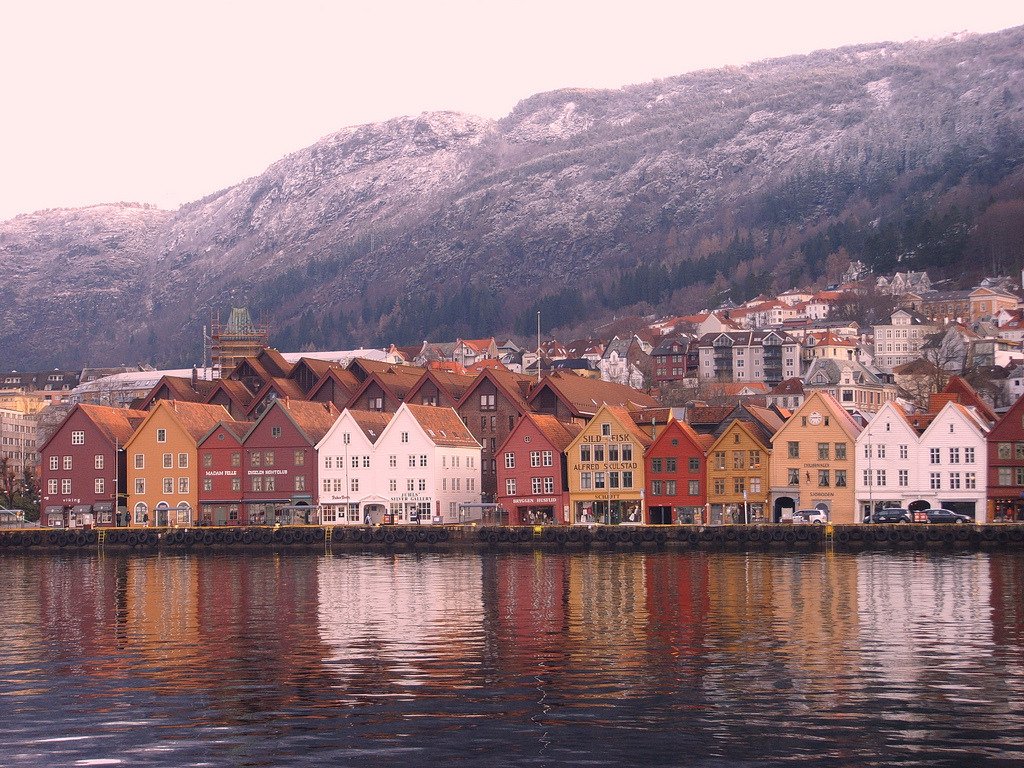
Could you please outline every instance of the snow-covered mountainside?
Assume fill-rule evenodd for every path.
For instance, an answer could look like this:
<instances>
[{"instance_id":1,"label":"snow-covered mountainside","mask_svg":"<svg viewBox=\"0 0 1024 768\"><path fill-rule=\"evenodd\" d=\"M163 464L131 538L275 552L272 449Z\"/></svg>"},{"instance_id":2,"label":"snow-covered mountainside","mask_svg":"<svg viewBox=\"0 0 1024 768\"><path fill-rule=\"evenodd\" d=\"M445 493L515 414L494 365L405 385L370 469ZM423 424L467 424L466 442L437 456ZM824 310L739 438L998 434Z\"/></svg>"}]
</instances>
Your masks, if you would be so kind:
<instances>
[{"instance_id":1,"label":"snow-covered mountainside","mask_svg":"<svg viewBox=\"0 0 1024 768\"><path fill-rule=\"evenodd\" d=\"M202 327L213 310L245 303L266 317L280 346L400 342L432 337L509 332L541 305L552 324L581 322L637 304L688 309L723 289L739 294L825 277L846 256L864 258L881 269L906 261L955 274L960 262L1007 269L1024 263L1024 246L1012 234L1024 186L1024 27L999 33L922 43L862 46L691 74L614 91L568 90L530 96L499 122L453 113L435 113L343 130L273 164L263 174L171 212L124 204L39 212L0 223L0 366L101 364L148 358L158 362L198 362Z\"/></svg>"}]
</instances>

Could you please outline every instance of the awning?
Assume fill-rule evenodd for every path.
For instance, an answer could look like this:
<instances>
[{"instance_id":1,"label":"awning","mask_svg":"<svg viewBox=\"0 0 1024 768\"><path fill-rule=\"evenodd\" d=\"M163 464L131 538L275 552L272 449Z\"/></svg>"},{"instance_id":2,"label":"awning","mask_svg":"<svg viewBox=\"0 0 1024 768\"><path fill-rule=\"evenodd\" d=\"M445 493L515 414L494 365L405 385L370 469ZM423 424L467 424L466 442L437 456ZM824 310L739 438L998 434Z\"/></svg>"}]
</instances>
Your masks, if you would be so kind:
<instances>
[{"instance_id":1,"label":"awning","mask_svg":"<svg viewBox=\"0 0 1024 768\"><path fill-rule=\"evenodd\" d=\"M90 514L92 513L92 506L87 504L79 504L81 505L76 505L71 509L71 513L75 515Z\"/></svg>"},{"instance_id":2,"label":"awning","mask_svg":"<svg viewBox=\"0 0 1024 768\"><path fill-rule=\"evenodd\" d=\"M96 503L92 506L93 511L98 512L113 512L113 502L100 502Z\"/></svg>"},{"instance_id":3,"label":"awning","mask_svg":"<svg viewBox=\"0 0 1024 768\"><path fill-rule=\"evenodd\" d=\"M54 505L45 507L44 514L49 515L62 515L64 511L64 506Z\"/></svg>"}]
</instances>

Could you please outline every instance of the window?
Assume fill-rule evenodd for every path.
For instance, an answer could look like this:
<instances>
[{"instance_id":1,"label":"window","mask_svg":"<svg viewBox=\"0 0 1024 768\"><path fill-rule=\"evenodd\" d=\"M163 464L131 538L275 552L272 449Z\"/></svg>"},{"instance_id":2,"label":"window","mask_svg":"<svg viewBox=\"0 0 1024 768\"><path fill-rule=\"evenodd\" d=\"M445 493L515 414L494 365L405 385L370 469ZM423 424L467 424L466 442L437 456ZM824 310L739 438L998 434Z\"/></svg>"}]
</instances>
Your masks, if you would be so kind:
<instances>
[{"instance_id":1,"label":"window","mask_svg":"<svg viewBox=\"0 0 1024 768\"><path fill-rule=\"evenodd\" d=\"M610 436L611 432L610 431L610 423L601 423L601 432L602 436Z\"/></svg>"},{"instance_id":2,"label":"window","mask_svg":"<svg viewBox=\"0 0 1024 768\"><path fill-rule=\"evenodd\" d=\"M951 472L949 476L949 488L952 490L957 490L961 488L961 476L959 472Z\"/></svg>"},{"instance_id":3,"label":"window","mask_svg":"<svg viewBox=\"0 0 1024 768\"><path fill-rule=\"evenodd\" d=\"M694 496L700 496L700 482L697 480L689 480L688 483L688 491L689 495Z\"/></svg>"},{"instance_id":4,"label":"window","mask_svg":"<svg viewBox=\"0 0 1024 768\"><path fill-rule=\"evenodd\" d=\"M60 458L59 456L51 456L49 460L49 468L51 471L55 471L59 470ZM137 458L142 455L136 455Z\"/></svg>"},{"instance_id":5,"label":"window","mask_svg":"<svg viewBox=\"0 0 1024 768\"><path fill-rule=\"evenodd\" d=\"M343 432L343 444L345 445L349 445L350 443L351 435L349 432L345 432L344 434Z\"/></svg>"},{"instance_id":6,"label":"window","mask_svg":"<svg viewBox=\"0 0 1024 768\"><path fill-rule=\"evenodd\" d=\"M397 467L397 456L395 455L390 455L389 458L389 467L393 468Z\"/></svg>"},{"instance_id":7,"label":"window","mask_svg":"<svg viewBox=\"0 0 1024 768\"><path fill-rule=\"evenodd\" d=\"M543 480L543 493L550 494L554 492L554 481L553 477L544 477Z\"/></svg>"},{"instance_id":8,"label":"window","mask_svg":"<svg viewBox=\"0 0 1024 768\"><path fill-rule=\"evenodd\" d=\"M264 466L270 467L275 465L275 453L272 451L265 451L263 456Z\"/></svg>"},{"instance_id":9,"label":"window","mask_svg":"<svg viewBox=\"0 0 1024 768\"><path fill-rule=\"evenodd\" d=\"M156 439L158 443L166 443L166 429L157 429L156 434Z\"/></svg>"},{"instance_id":10,"label":"window","mask_svg":"<svg viewBox=\"0 0 1024 768\"><path fill-rule=\"evenodd\" d=\"M362 468L370 468L371 464L371 457L368 455L364 455L362 458Z\"/></svg>"},{"instance_id":11,"label":"window","mask_svg":"<svg viewBox=\"0 0 1024 768\"><path fill-rule=\"evenodd\" d=\"M547 467L553 466L553 451L542 451L542 466Z\"/></svg>"},{"instance_id":12,"label":"window","mask_svg":"<svg viewBox=\"0 0 1024 768\"><path fill-rule=\"evenodd\" d=\"M178 492L181 494L185 494L189 493L189 477L179 477L178 482Z\"/></svg>"},{"instance_id":13,"label":"window","mask_svg":"<svg viewBox=\"0 0 1024 768\"><path fill-rule=\"evenodd\" d=\"M749 489L751 493L756 494L761 494L761 477L752 477L749 481Z\"/></svg>"},{"instance_id":14,"label":"window","mask_svg":"<svg viewBox=\"0 0 1024 768\"><path fill-rule=\"evenodd\" d=\"M621 445L621 458L623 462L632 461L632 444L626 443ZM672 460L673 462L676 460Z\"/></svg>"},{"instance_id":15,"label":"window","mask_svg":"<svg viewBox=\"0 0 1024 768\"><path fill-rule=\"evenodd\" d=\"M826 442L817 444L818 458L820 460L829 460L830 456L830 444Z\"/></svg>"},{"instance_id":16,"label":"window","mask_svg":"<svg viewBox=\"0 0 1024 768\"><path fill-rule=\"evenodd\" d=\"M908 459L908 445L902 444L899 447L899 459Z\"/></svg>"},{"instance_id":17,"label":"window","mask_svg":"<svg viewBox=\"0 0 1024 768\"><path fill-rule=\"evenodd\" d=\"M173 454L169 453L164 453L162 456L162 467L166 469L173 468Z\"/></svg>"},{"instance_id":18,"label":"window","mask_svg":"<svg viewBox=\"0 0 1024 768\"><path fill-rule=\"evenodd\" d=\"M213 458L212 453L206 452L202 455L203 468L211 468L213 463Z\"/></svg>"},{"instance_id":19,"label":"window","mask_svg":"<svg viewBox=\"0 0 1024 768\"><path fill-rule=\"evenodd\" d=\"M744 469L744 464L745 456L743 451L733 451L733 469Z\"/></svg>"},{"instance_id":20,"label":"window","mask_svg":"<svg viewBox=\"0 0 1024 768\"><path fill-rule=\"evenodd\" d=\"M725 482L724 478L715 478L713 482L713 493L717 495L724 495L725 491Z\"/></svg>"},{"instance_id":21,"label":"window","mask_svg":"<svg viewBox=\"0 0 1024 768\"><path fill-rule=\"evenodd\" d=\"M516 465L515 462L515 454L511 452L505 452L505 469L514 469Z\"/></svg>"},{"instance_id":22,"label":"window","mask_svg":"<svg viewBox=\"0 0 1024 768\"><path fill-rule=\"evenodd\" d=\"M293 462L294 466L304 466L305 460L305 451L301 449L294 451Z\"/></svg>"},{"instance_id":23,"label":"window","mask_svg":"<svg viewBox=\"0 0 1024 768\"><path fill-rule=\"evenodd\" d=\"M405 431L404 431L402 432L401 433L401 443L408 443L409 441L409 433Z\"/></svg>"},{"instance_id":24,"label":"window","mask_svg":"<svg viewBox=\"0 0 1024 768\"><path fill-rule=\"evenodd\" d=\"M271 429L271 437L277 438L281 436L281 426L273 426Z\"/></svg>"},{"instance_id":25,"label":"window","mask_svg":"<svg viewBox=\"0 0 1024 768\"><path fill-rule=\"evenodd\" d=\"M350 492L359 492L359 478L351 478L350 483Z\"/></svg>"},{"instance_id":26,"label":"window","mask_svg":"<svg viewBox=\"0 0 1024 768\"><path fill-rule=\"evenodd\" d=\"M480 394L480 410L490 411L496 409L496 396L493 392L489 394Z\"/></svg>"},{"instance_id":27,"label":"window","mask_svg":"<svg viewBox=\"0 0 1024 768\"><path fill-rule=\"evenodd\" d=\"M506 495L516 495L516 478L506 478Z\"/></svg>"},{"instance_id":28,"label":"window","mask_svg":"<svg viewBox=\"0 0 1024 768\"><path fill-rule=\"evenodd\" d=\"M255 492L262 492L263 488L263 476L251 476L251 490Z\"/></svg>"},{"instance_id":29,"label":"window","mask_svg":"<svg viewBox=\"0 0 1024 768\"><path fill-rule=\"evenodd\" d=\"M408 479L407 480L407 491L414 491L415 489L415 480L411 478L410 478Z\"/></svg>"},{"instance_id":30,"label":"window","mask_svg":"<svg viewBox=\"0 0 1024 768\"><path fill-rule=\"evenodd\" d=\"M876 447L877 458L882 459L886 458L886 444L878 444Z\"/></svg>"},{"instance_id":31,"label":"window","mask_svg":"<svg viewBox=\"0 0 1024 768\"><path fill-rule=\"evenodd\" d=\"M540 451L530 451L530 467L540 467Z\"/></svg>"},{"instance_id":32,"label":"window","mask_svg":"<svg viewBox=\"0 0 1024 768\"><path fill-rule=\"evenodd\" d=\"M847 470L835 470L835 487L847 487Z\"/></svg>"},{"instance_id":33,"label":"window","mask_svg":"<svg viewBox=\"0 0 1024 768\"><path fill-rule=\"evenodd\" d=\"M966 472L964 476L965 485L965 489L976 489L976 474L973 472Z\"/></svg>"},{"instance_id":34,"label":"window","mask_svg":"<svg viewBox=\"0 0 1024 768\"><path fill-rule=\"evenodd\" d=\"M871 446L869 443L865 443L864 446L864 458L870 458L871 454Z\"/></svg>"},{"instance_id":35,"label":"window","mask_svg":"<svg viewBox=\"0 0 1024 768\"><path fill-rule=\"evenodd\" d=\"M930 489L937 490L941 489L941 477L940 473L936 472L932 472L930 475Z\"/></svg>"},{"instance_id":36,"label":"window","mask_svg":"<svg viewBox=\"0 0 1024 768\"><path fill-rule=\"evenodd\" d=\"M663 481L659 480L653 480L652 483L652 495L662 495Z\"/></svg>"},{"instance_id":37,"label":"window","mask_svg":"<svg viewBox=\"0 0 1024 768\"><path fill-rule=\"evenodd\" d=\"M819 474L818 483L819 487L830 487L830 470L819 470Z\"/></svg>"},{"instance_id":38,"label":"window","mask_svg":"<svg viewBox=\"0 0 1024 768\"><path fill-rule=\"evenodd\" d=\"M595 489L602 489L606 487L605 480L605 472L594 472L594 485Z\"/></svg>"},{"instance_id":39,"label":"window","mask_svg":"<svg viewBox=\"0 0 1024 768\"><path fill-rule=\"evenodd\" d=\"M58 479L51 479L47 481L47 493L51 495L57 494L58 490Z\"/></svg>"},{"instance_id":40,"label":"window","mask_svg":"<svg viewBox=\"0 0 1024 768\"><path fill-rule=\"evenodd\" d=\"M688 467L690 472L696 472L700 471L700 460L697 458L690 458L688 461ZM759 450L752 453L757 453L759 456Z\"/></svg>"},{"instance_id":41,"label":"window","mask_svg":"<svg viewBox=\"0 0 1024 768\"><path fill-rule=\"evenodd\" d=\"M589 472L583 472L580 476L580 486L581 490L588 490L592 489L592 474Z\"/></svg>"},{"instance_id":42,"label":"window","mask_svg":"<svg viewBox=\"0 0 1024 768\"><path fill-rule=\"evenodd\" d=\"M909 484L908 470L900 469L898 472L898 485L901 487L907 487Z\"/></svg>"},{"instance_id":43,"label":"window","mask_svg":"<svg viewBox=\"0 0 1024 768\"><path fill-rule=\"evenodd\" d=\"M302 474L294 475L294 491L306 491L306 476Z\"/></svg>"},{"instance_id":44,"label":"window","mask_svg":"<svg viewBox=\"0 0 1024 768\"><path fill-rule=\"evenodd\" d=\"M389 479L389 492L397 492L397 480L392 478L393 479Z\"/></svg>"},{"instance_id":45,"label":"window","mask_svg":"<svg viewBox=\"0 0 1024 768\"><path fill-rule=\"evenodd\" d=\"M95 478L94 490L95 494L100 495L104 493L105 482L103 478Z\"/></svg>"},{"instance_id":46,"label":"window","mask_svg":"<svg viewBox=\"0 0 1024 768\"><path fill-rule=\"evenodd\" d=\"M145 494L145 478L135 478L135 494Z\"/></svg>"},{"instance_id":47,"label":"window","mask_svg":"<svg viewBox=\"0 0 1024 768\"><path fill-rule=\"evenodd\" d=\"M665 460L666 471L670 473L675 473L677 470L677 459L673 458L669 458Z\"/></svg>"},{"instance_id":48,"label":"window","mask_svg":"<svg viewBox=\"0 0 1024 768\"><path fill-rule=\"evenodd\" d=\"M428 467L428 456L425 454L421 454L419 458L419 467Z\"/></svg>"},{"instance_id":49,"label":"window","mask_svg":"<svg viewBox=\"0 0 1024 768\"><path fill-rule=\"evenodd\" d=\"M533 494L537 494L541 493L542 481L540 477L532 477L531 480L531 491Z\"/></svg>"},{"instance_id":50,"label":"window","mask_svg":"<svg viewBox=\"0 0 1024 768\"><path fill-rule=\"evenodd\" d=\"M931 464L939 464L941 459L940 458L940 448L930 448L929 452Z\"/></svg>"},{"instance_id":51,"label":"window","mask_svg":"<svg viewBox=\"0 0 1024 768\"><path fill-rule=\"evenodd\" d=\"M162 488L164 494L168 494L173 493L174 487L174 483L173 478L162 478Z\"/></svg>"},{"instance_id":52,"label":"window","mask_svg":"<svg viewBox=\"0 0 1024 768\"><path fill-rule=\"evenodd\" d=\"M73 467L73 456L63 456L63 470L71 470Z\"/></svg>"},{"instance_id":53,"label":"window","mask_svg":"<svg viewBox=\"0 0 1024 768\"><path fill-rule=\"evenodd\" d=\"M872 482L871 473L869 469L863 469L863 484L866 486L871 486Z\"/></svg>"},{"instance_id":54,"label":"window","mask_svg":"<svg viewBox=\"0 0 1024 768\"><path fill-rule=\"evenodd\" d=\"M84 431L80 430L76 430L71 432L71 445L83 445L85 441L85 435Z\"/></svg>"},{"instance_id":55,"label":"window","mask_svg":"<svg viewBox=\"0 0 1024 768\"><path fill-rule=\"evenodd\" d=\"M836 460L846 460L847 456L847 443L834 443L834 454Z\"/></svg>"},{"instance_id":56,"label":"window","mask_svg":"<svg viewBox=\"0 0 1024 768\"><path fill-rule=\"evenodd\" d=\"M72 486L71 479L66 478L61 480L61 494L70 494Z\"/></svg>"},{"instance_id":57,"label":"window","mask_svg":"<svg viewBox=\"0 0 1024 768\"><path fill-rule=\"evenodd\" d=\"M614 443L608 446L608 460L612 462L619 462L619 445Z\"/></svg>"},{"instance_id":58,"label":"window","mask_svg":"<svg viewBox=\"0 0 1024 768\"><path fill-rule=\"evenodd\" d=\"M788 479L787 481L788 485L799 485L800 480L799 473L799 469L795 468L787 468L787 475Z\"/></svg>"},{"instance_id":59,"label":"window","mask_svg":"<svg viewBox=\"0 0 1024 768\"><path fill-rule=\"evenodd\" d=\"M603 462L605 459L605 448L603 444L598 444L593 446L593 457L595 462Z\"/></svg>"},{"instance_id":60,"label":"window","mask_svg":"<svg viewBox=\"0 0 1024 768\"><path fill-rule=\"evenodd\" d=\"M999 459L1010 459L1011 457L1012 444L1001 442L997 444L997 454Z\"/></svg>"},{"instance_id":61,"label":"window","mask_svg":"<svg viewBox=\"0 0 1024 768\"><path fill-rule=\"evenodd\" d=\"M591 446L587 444L580 445L580 458L581 462L590 462L592 454L591 451Z\"/></svg>"},{"instance_id":62,"label":"window","mask_svg":"<svg viewBox=\"0 0 1024 768\"><path fill-rule=\"evenodd\" d=\"M261 466L262 462L262 454L258 451L253 451L250 456L250 460L251 466L256 467Z\"/></svg>"},{"instance_id":63,"label":"window","mask_svg":"<svg viewBox=\"0 0 1024 768\"><path fill-rule=\"evenodd\" d=\"M178 468L188 468L189 464L188 459L188 453L178 453Z\"/></svg>"},{"instance_id":64,"label":"window","mask_svg":"<svg viewBox=\"0 0 1024 768\"><path fill-rule=\"evenodd\" d=\"M956 448L949 448L949 462L952 464L960 464L960 450L957 446Z\"/></svg>"},{"instance_id":65,"label":"window","mask_svg":"<svg viewBox=\"0 0 1024 768\"><path fill-rule=\"evenodd\" d=\"M620 475L618 471L613 471L608 473L609 485L610 488L619 488Z\"/></svg>"},{"instance_id":66,"label":"window","mask_svg":"<svg viewBox=\"0 0 1024 768\"><path fill-rule=\"evenodd\" d=\"M231 457L231 467L240 467L241 463L241 452L232 452Z\"/></svg>"},{"instance_id":67,"label":"window","mask_svg":"<svg viewBox=\"0 0 1024 768\"><path fill-rule=\"evenodd\" d=\"M716 470L725 470L725 451L716 451L713 455L714 460L715 464L714 465Z\"/></svg>"},{"instance_id":68,"label":"window","mask_svg":"<svg viewBox=\"0 0 1024 768\"><path fill-rule=\"evenodd\" d=\"M787 445L789 458L799 458L799 442L795 441L788 441Z\"/></svg>"},{"instance_id":69,"label":"window","mask_svg":"<svg viewBox=\"0 0 1024 768\"><path fill-rule=\"evenodd\" d=\"M975 462L975 447L964 447L964 463L971 464Z\"/></svg>"},{"instance_id":70,"label":"window","mask_svg":"<svg viewBox=\"0 0 1024 768\"><path fill-rule=\"evenodd\" d=\"M408 457L408 467L416 467L416 455L410 454ZM357 462L354 466L358 466Z\"/></svg>"},{"instance_id":71,"label":"window","mask_svg":"<svg viewBox=\"0 0 1024 768\"><path fill-rule=\"evenodd\" d=\"M745 489L745 482L744 478L738 477L734 478L734 494L742 494Z\"/></svg>"},{"instance_id":72,"label":"window","mask_svg":"<svg viewBox=\"0 0 1024 768\"><path fill-rule=\"evenodd\" d=\"M1003 486L1008 486L1012 485L1012 468L1006 467L998 467L998 485Z\"/></svg>"}]
</instances>

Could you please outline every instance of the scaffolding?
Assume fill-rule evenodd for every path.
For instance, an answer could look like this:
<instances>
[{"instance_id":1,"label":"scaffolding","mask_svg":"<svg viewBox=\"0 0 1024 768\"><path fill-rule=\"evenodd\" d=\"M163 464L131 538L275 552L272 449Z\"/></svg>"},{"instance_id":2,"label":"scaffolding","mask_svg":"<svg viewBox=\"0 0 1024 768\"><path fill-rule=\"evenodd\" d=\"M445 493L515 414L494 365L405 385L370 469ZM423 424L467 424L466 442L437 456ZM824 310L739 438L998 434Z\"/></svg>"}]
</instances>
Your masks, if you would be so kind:
<instances>
[{"instance_id":1,"label":"scaffolding","mask_svg":"<svg viewBox=\"0 0 1024 768\"><path fill-rule=\"evenodd\" d=\"M222 374L232 371L242 359L258 355L261 350L269 346L269 327L266 323L255 324L247 308L232 308L227 324L221 324L219 313L211 316L210 331L206 338L213 378L221 378Z\"/></svg>"}]
</instances>

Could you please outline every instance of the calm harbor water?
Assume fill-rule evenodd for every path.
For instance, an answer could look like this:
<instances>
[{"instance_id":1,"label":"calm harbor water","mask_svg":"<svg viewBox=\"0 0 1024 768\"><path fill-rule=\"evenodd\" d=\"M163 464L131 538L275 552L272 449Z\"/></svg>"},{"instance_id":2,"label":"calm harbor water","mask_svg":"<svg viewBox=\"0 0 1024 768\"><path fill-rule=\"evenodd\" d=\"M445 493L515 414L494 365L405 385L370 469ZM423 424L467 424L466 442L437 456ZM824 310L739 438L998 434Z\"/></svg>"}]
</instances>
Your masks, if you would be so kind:
<instances>
[{"instance_id":1,"label":"calm harbor water","mask_svg":"<svg viewBox=\"0 0 1024 768\"><path fill-rule=\"evenodd\" d=\"M2 557L0 561L0 766L89 766L468 765L492 766L971 765L1024 763L1024 557L1013 555L666 553L313 554Z\"/></svg>"}]
</instances>

